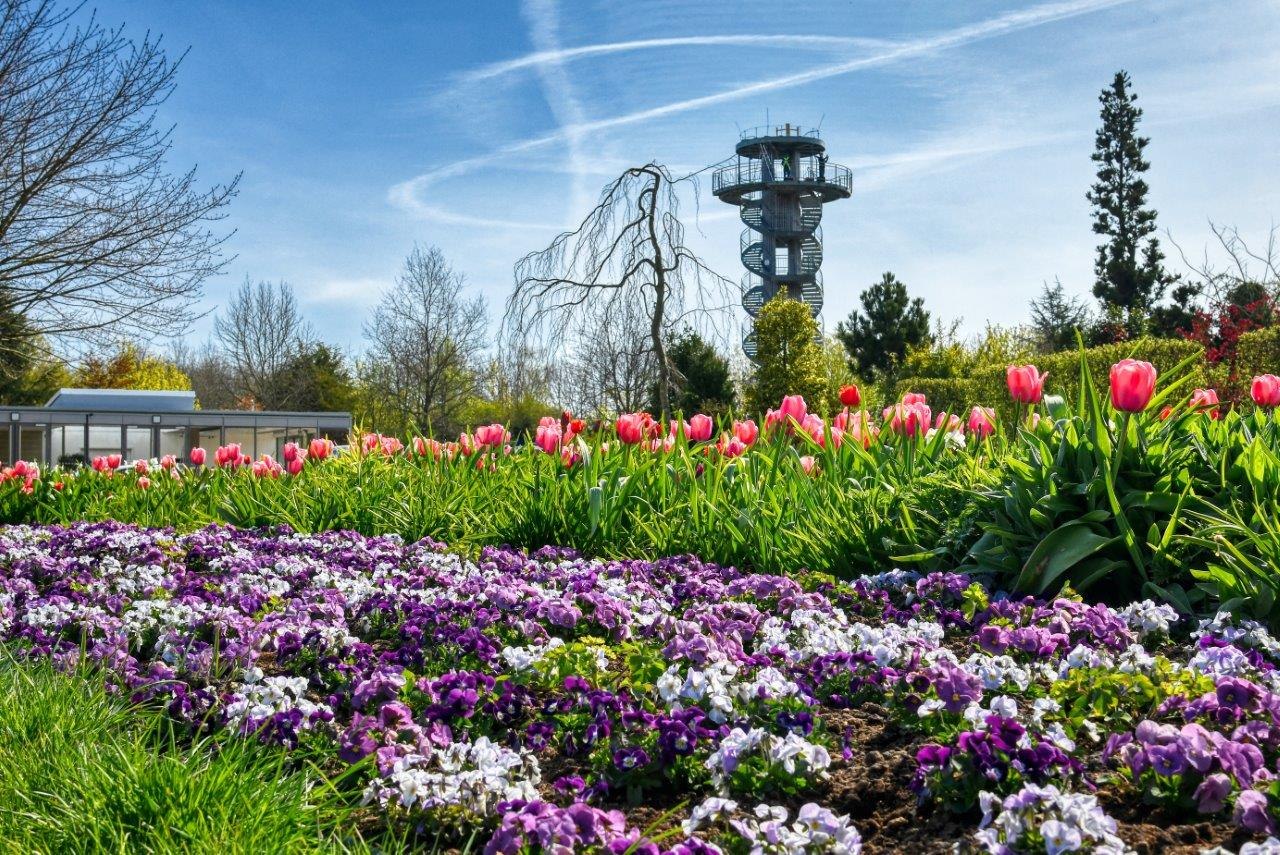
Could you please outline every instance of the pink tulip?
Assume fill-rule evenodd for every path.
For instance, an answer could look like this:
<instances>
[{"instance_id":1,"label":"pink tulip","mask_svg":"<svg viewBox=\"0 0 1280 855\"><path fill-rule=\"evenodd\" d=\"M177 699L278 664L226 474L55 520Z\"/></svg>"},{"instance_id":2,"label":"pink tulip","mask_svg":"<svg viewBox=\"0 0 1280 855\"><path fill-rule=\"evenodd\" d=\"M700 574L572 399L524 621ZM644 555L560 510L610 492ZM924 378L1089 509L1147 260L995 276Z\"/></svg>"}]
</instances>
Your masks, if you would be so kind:
<instances>
[{"instance_id":1,"label":"pink tulip","mask_svg":"<svg viewBox=\"0 0 1280 855\"><path fill-rule=\"evenodd\" d=\"M307 453L308 458L314 461L319 461L327 458L331 455L333 448L333 444L332 440L326 438L316 437L309 442Z\"/></svg>"},{"instance_id":2,"label":"pink tulip","mask_svg":"<svg viewBox=\"0 0 1280 855\"><path fill-rule=\"evenodd\" d=\"M821 417L816 414L810 413L805 416L800 426L818 445L824 445L825 441L825 422Z\"/></svg>"},{"instance_id":3,"label":"pink tulip","mask_svg":"<svg viewBox=\"0 0 1280 855\"><path fill-rule=\"evenodd\" d=\"M147 474L150 470L148 462L144 459L135 460L134 471L141 475Z\"/></svg>"},{"instance_id":4,"label":"pink tulip","mask_svg":"<svg viewBox=\"0 0 1280 855\"><path fill-rule=\"evenodd\" d=\"M137 486L141 489L146 490L151 486L151 482L149 478L144 476L137 478Z\"/></svg>"},{"instance_id":5,"label":"pink tulip","mask_svg":"<svg viewBox=\"0 0 1280 855\"><path fill-rule=\"evenodd\" d=\"M1011 397L1018 402L1028 404L1034 404L1040 402L1043 396L1043 386L1048 372L1041 374L1035 366L1030 364L1019 366L1009 365L1006 370L1006 380Z\"/></svg>"},{"instance_id":6,"label":"pink tulip","mask_svg":"<svg viewBox=\"0 0 1280 855\"><path fill-rule=\"evenodd\" d=\"M1205 412L1213 419L1219 418L1220 412L1218 408L1219 398L1215 390L1198 388L1193 391L1189 401L1189 407L1192 411Z\"/></svg>"},{"instance_id":7,"label":"pink tulip","mask_svg":"<svg viewBox=\"0 0 1280 855\"><path fill-rule=\"evenodd\" d=\"M1254 402L1258 407L1280 407L1280 378L1272 374L1266 374L1253 377L1251 385L1251 395Z\"/></svg>"},{"instance_id":8,"label":"pink tulip","mask_svg":"<svg viewBox=\"0 0 1280 855\"><path fill-rule=\"evenodd\" d=\"M561 446L563 435L558 421L552 419L550 424L540 424L536 429L534 442L537 447L547 454L556 454Z\"/></svg>"},{"instance_id":9,"label":"pink tulip","mask_svg":"<svg viewBox=\"0 0 1280 855\"><path fill-rule=\"evenodd\" d=\"M1112 405L1118 410L1131 413L1143 412L1153 396L1158 372L1151 363L1132 359L1124 359L1112 366L1110 372L1110 392Z\"/></svg>"},{"instance_id":10,"label":"pink tulip","mask_svg":"<svg viewBox=\"0 0 1280 855\"><path fill-rule=\"evenodd\" d=\"M106 472L108 469L106 457L101 456L96 456L91 460L91 465L94 470L100 472Z\"/></svg>"},{"instance_id":11,"label":"pink tulip","mask_svg":"<svg viewBox=\"0 0 1280 855\"><path fill-rule=\"evenodd\" d=\"M968 421L968 428L970 433L982 439L989 437L995 430L995 412L993 408L974 406L971 411Z\"/></svg>"},{"instance_id":12,"label":"pink tulip","mask_svg":"<svg viewBox=\"0 0 1280 855\"><path fill-rule=\"evenodd\" d=\"M935 428L949 432L954 432L962 430L962 423L959 415L940 412L935 419Z\"/></svg>"},{"instance_id":13,"label":"pink tulip","mask_svg":"<svg viewBox=\"0 0 1280 855\"><path fill-rule=\"evenodd\" d=\"M733 431L735 438L747 446L753 445L757 439L759 434L759 430L754 420L749 419L740 421L736 419L733 423Z\"/></svg>"},{"instance_id":14,"label":"pink tulip","mask_svg":"<svg viewBox=\"0 0 1280 855\"><path fill-rule=\"evenodd\" d=\"M844 407L858 407L861 402L860 392L857 386L850 384L841 388L839 395L839 400Z\"/></svg>"},{"instance_id":15,"label":"pink tulip","mask_svg":"<svg viewBox=\"0 0 1280 855\"><path fill-rule=\"evenodd\" d=\"M122 455L117 453L118 454L109 454L106 459L108 468L112 470L119 469L122 463Z\"/></svg>"},{"instance_id":16,"label":"pink tulip","mask_svg":"<svg viewBox=\"0 0 1280 855\"><path fill-rule=\"evenodd\" d=\"M712 418L704 414L696 414L690 418L688 427L686 431L686 436L693 441L702 442L710 439L714 431L714 422Z\"/></svg>"},{"instance_id":17,"label":"pink tulip","mask_svg":"<svg viewBox=\"0 0 1280 855\"><path fill-rule=\"evenodd\" d=\"M736 436L732 436L727 433L723 433L717 442L716 449L722 456L731 458L740 456L745 453L748 447L746 443Z\"/></svg>"},{"instance_id":18,"label":"pink tulip","mask_svg":"<svg viewBox=\"0 0 1280 855\"><path fill-rule=\"evenodd\" d=\"M768 409L765 414L764 419L764 425L766 433L772 433L781 426L782 426L785 420L785 416L780 410Z\"/></svg>"},{"instance_id":19,"label":"pink tulip","mask_svg":"<svg viewBox=\"0 0 1280 855\"><path fill-rule=\"evenodd\" d=\"M807 413L807 407L806 403L801 395L794 395L790 396L784 396L780 405L779 411L784 418L787 418L798 424L803 422Z\"/></svg>"},{"instance_id":20,"label":"pink tulip","mask_svg":"<svg viewBox=\"0 0 1280 855\"><path fill-rule=\"evenodd\" d=\"M633 445L639 444L645 437L646 430L649 417L647 413L628 413L618 417L615 426L619 440L626 444Z\"/></svg>"},{"instance_id":21,"label":"pink tulip","mask_svg":"<svg viewBox=\"0 0 1280 855\"><path fill-rule=\"evenodd\" d=\"M296 476L302 471L304 464L304 459L300 456L296 456L291 460L289 460L285 468L289 473L291 475Z\"/></svg>"},{"instance_id":22,"label":"pink tulip","mask_svg":"<svg viewBox=\"0 0 1280 855\"><path fill-rule=\"evenodd\" d=\"M501 446L509 439L509 435L504 426L499 424L489 424L491 425L476 427L474 434L474 438L477 444L483 447L489 447L496 448Z\"/></svg>"},{"instance_id":23,"label":"pink tulip","mask_svg":"<svg viewBox=\"0 0 1280 855\"><path fill-rule=\"evenodd\" d=\"M193 466L204 466L206 459L206 450L201 447L196 447L190 450L189 459Z\"/></svg>"},{"instance_id":24,"label":"pink tulip","mask_svg":"<svg viewBox=\"0 0 1280 855\"><path fill-rule=\"evenodd\" d=\"M907 392L902 396L901 403L909 405L927 404L926 395L922 393Z\"/></svg>"},{"instance_id":25,"label":"pink tulip","mask_svg":"<svg viewBox=\"0 0 1280 855\"><path fill-rule=\"evenodd\" d=\"M931 412L929 407L922 403L905 401L886 408L883 414L884 418L893 432L908 437L913 437L921 433L929 427L931 418Z\"/></svg>"},{"instance_id":26,"label":"pink tulip","mask_svg":"<svg viewBox=\"0 0 1280 855\"><path fill-rule=\"evenodd\" d=\"M289 442L284 444L282 451L283 459L287 462L291 462L299 456L301 450L299 446L296 442Z\"/></svg>"},{"instance_id":27,"label":"pink tulip","mask_svg":"<svg viewBox=\"0 0 1280 855\"><path fill-rule=\"evenodd\" d=\"M878 428L872 423L870 414L865 411L860 410L851 414L845 413L846 417L837 426L846 434L867 448L878 434Z\"/></svg>"},{"instance_id":28,"label":"pink tulip","mask_svg":"<svg viewBox=\"0 0 1280 855\"><path fill-rule=\"evenodd\" d=\"M176 464L176 458L170 454L168 455L164 455L160 460L160 464L161 468L167 471L173 470Z\"/></svg>"},{"instance_id":29,"label":"pink tulip","mask_svg":"<svg viewBox=\"0 0 1280 855\"><path fill-rule=\"evenodd\" d=\"M817 469L817 462L814 456L808 455L800 456L800 464L804 472L809 475L814 474Z\"/></svg>"}]
</instances>

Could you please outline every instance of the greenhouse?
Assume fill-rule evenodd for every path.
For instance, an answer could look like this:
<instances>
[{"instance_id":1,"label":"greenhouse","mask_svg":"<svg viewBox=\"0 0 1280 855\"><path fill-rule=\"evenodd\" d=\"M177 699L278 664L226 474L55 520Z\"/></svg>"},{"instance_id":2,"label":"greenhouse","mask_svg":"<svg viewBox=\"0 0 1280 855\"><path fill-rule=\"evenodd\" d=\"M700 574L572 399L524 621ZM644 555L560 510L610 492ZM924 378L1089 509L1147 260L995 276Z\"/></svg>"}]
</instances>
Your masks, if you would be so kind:
<instances>
[{"instance_id":1,"label":"greenhouse","mask_svg":"<svg viewBox=\"0 0 1280 855\"><path fill-rule=\"evenodd\" d=\"M42 407L0 407L0 458L68 465L82 464L96 456L119 454L126 460L147 459L170 455L184 459L197 446L211 454L218 447L234 443L256 458L265 453L279 457L286 442L305 443L317 436L344 443L353 423L348 412L227 411L198 409L194 392L187 391L149 391L63 388Z\"/></svg>"}]
</instances>

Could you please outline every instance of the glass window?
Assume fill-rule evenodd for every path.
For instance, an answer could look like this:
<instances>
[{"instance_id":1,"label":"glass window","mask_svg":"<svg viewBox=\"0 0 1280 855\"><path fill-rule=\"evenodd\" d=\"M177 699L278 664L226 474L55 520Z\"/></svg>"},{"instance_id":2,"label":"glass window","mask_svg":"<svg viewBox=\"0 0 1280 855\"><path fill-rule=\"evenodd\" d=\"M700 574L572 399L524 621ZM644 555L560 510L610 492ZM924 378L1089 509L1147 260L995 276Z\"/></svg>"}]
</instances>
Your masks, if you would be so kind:
<instances>
[{"instance_id":1,"label":"glass window","mask_svg":"<svg viewBox=\"0 0 1280 855\"><path fill-rule=\"evenodd\" d=\"M85 433L83 425L61 425L53 428L52 441L52 455L54 462L66 467L82 466L88 462L85 446Z\"/></svg>"},{"instance_id":2,"label":"glass window","mask_svg":"<svg viewBox=\"0 0 1280 855\"><path fill-rule=\"evenodd\" d=\"M44 425L25 425L20 428L19 458L24 460L40 462L46 462L45 447L46 430Z\"/></svg>"},{"instance_id":3,"label":"glass window","mask_svg":"<svg viewBox=\"0 0 1280 855\"><path fill-rule=\"evenodd\" d=\"M89 433L89 447L87 455L90 460L95 457L113 454L122 454L121 441L121 431L119 425L91 425Z\"/></svg>"},{"instance_id":4,"label":"glass window","mask_svg":"<svg viewBox=\"0 0 1280 855\"><path fill-rule=\"evenodd\" d=\"M241 453L256 459L258 453L254 449L255 433L252 428L236 427L226 427L226 444L239 444L241 448Z\"/></svg>"},{"instance_id":5,"label":"glass window","mask_svg":"<svg viewBox=\"0 0 1280 855\"><path fill-rule=\"evenodd\" d=\"M10 454L10 429L8 423L0 424L0 462L9 462L8 458Z\"/></svg>"},{"instance_id":6,"label":"glass window","mask_svg":"<svg viewBox=\"0 0 1280 855\"><path fill-rule=\"evenodd\" d=\"M188 440L188 429L184 427L177 428L162 428L160 432L160 447L156 456L172 455L180 460L186 456Z\"/></svg>"},{"instance_id":7,"label":"glass window","mask_svg":"<svg viewBox=\"0 0 1280 855\"><path fill-rule=\"evenodd\" d=\"M256 431L257 445L257 456L260 457L264 454L269 454L278 460L282 457L284 442L289 441L284 428L261 428Z\"/></svg>"},{"instance_id":8,"label":"glass window","mask_svg":"<svg viewBox=\"0 0 1280 855\"><path fill-rule=\"evenodd\" d=\"M150 459L153 455L151 445L151 429L147 427L139 427L131 426L126 429L126 438L124 455L126 460Z\"/></svg>"},{"instance_id":9,"label":"glass window","mask_svg":"<svg viewBox=\"0 0 1280 855\"><path fill-rule=\"evenodd\" d=\"M215 466L215 453L220 444L221 432L221 428L215 427L213 428L202 428L198 429L198 436L195 445L205 450L206 454L206 466Z\"/></svg>"}]
</instances>

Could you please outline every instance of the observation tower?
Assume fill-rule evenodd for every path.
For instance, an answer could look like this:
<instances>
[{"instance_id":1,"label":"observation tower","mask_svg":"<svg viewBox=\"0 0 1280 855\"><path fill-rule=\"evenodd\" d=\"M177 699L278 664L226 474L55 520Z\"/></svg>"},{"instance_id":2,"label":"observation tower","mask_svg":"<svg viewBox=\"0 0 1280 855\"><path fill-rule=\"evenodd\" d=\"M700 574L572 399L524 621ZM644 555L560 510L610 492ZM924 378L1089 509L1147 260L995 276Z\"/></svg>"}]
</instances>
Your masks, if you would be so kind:
<instances>
[{"instance_id":1,"label":"observation tower","mask_svg":"<svg viewBox=\"0 0 1280 855\"><path fill-rule=\"evenodd\" d=\"M740 257L748 272L741 279L742 307L753 319L767 301L780 292L806 304L816 318L823 307L823 287L820 269L823 257L821 223L824 204L852 196L851 171L846 167L829 162L819 132L789 124L754 128L744 132L737 145L735 162L714 171L711 191L719 199L740 208L740 216L746 227L740 236ZM743 338L743 350L750 359L756 360L756 343L754 329Z\"/></svg>"}]
</instances>

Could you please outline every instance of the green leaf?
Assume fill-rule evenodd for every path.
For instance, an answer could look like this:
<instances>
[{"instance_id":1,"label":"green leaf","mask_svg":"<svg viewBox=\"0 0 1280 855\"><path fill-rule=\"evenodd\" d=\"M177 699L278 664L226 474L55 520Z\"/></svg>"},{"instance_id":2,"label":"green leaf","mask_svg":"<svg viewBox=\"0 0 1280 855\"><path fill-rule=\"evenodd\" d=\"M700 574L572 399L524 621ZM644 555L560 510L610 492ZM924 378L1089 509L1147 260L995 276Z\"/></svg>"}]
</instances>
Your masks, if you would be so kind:
<instances>
[{"instance_id":1,"label":"green leaf","mask_svg":"<svg viewBox=\"0 0 1280 855\"><path fill-rule=\"evenodd\" d=\"M1043 593L1064 573L1083 560L1116 542L1118 538L1100 536L1086 523L1074 521L1057 528L1039 543L1028 558L1014 586L1016 590Z\"/></svg>"}]
</instances>

